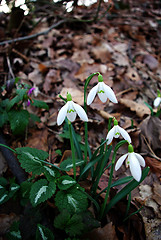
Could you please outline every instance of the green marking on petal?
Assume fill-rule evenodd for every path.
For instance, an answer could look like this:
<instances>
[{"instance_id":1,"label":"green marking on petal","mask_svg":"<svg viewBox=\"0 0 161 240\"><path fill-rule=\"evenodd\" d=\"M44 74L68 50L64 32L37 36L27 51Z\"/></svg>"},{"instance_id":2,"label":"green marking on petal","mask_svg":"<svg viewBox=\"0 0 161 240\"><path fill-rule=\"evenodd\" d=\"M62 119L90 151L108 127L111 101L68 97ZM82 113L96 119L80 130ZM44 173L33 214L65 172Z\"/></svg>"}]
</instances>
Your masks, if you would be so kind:
<instances>
[{"instance_id":1,"label":"green marking on petal","mask_svg":"<svg viewBox=\"0 0 161 240\"><path fill-rule=\"evenodd\" d=\"M71 109L66 111L68 112L67 113L75 112L75 110Z\"/></svg>"},{"instance_id":2,"label":"green marking on petal","mask_svg":"<svg viewBox=\"0 0 161 240\"><path fill-rule=\"evenodd\" d=\"M128 164L131 162L127 161L127 165Z\"/></svg>"},{"instance_id":3,"label":"green marking on petal","mask_svg":"<svg viewBox=\"0 0 161 240\"><path fill-rule=\"evenodd\" d=\"M102 90L101 90L96 93L106 93Z\"/></svg>"},{"instance_id":4,"label":"green marking on petal","mask_svg":"<svg viewBox=\"0 0 161 240\"><path fill-rule=\"evenodd\" d=\"M116 132L115 135L120 135L120 133L118 132Z\"/></svg>"}]
</instances>

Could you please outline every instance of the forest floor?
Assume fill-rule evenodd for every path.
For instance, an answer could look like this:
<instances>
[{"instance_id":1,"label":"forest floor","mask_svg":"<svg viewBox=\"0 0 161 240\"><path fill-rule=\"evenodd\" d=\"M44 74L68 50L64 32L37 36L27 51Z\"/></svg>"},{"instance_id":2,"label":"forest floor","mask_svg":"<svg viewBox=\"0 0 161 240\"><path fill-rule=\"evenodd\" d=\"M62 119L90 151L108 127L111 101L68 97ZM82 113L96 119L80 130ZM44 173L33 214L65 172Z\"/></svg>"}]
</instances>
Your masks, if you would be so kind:
<instances>
[{"instance_id":1,"label":"forest floor","mask_svg":"<svg viewBox=\"0 0 161 240\"><path fill-rule=\"evenodd\" d=\"M103 76L104 82L113 89L118 100L118 105L110 102L103 104L97 97L88 108L89 126L89 142L91 149L95 149L101 144L101 139L105 139L107 134L108 118L115 117L118 121L120 126L127 130L131 137L135 151L141 154L150 168L150 172L147 177L132 194L132 203L134 210L144 206L137 217L133 216L133 223L126 229L125 224L119 225L116 230L110 222L104 229L99 238L90 237L93 239L117 239L119 233L122 239L135 239L135 231L140 232L140 239L155 240L160 239L161 231L161 187L160 183L161 177L161 119L153 115L146 102L152 107L155 115L156 110L153 106L154 100L157 96L157 89L161 89L161 10L159 10L159 1L127 1L121 4L113 4L108 13L104 14L110 3L102 3L97 21L90 21L97 12L97 4L87 7L79 6L69 13L65 12L62 6L39 7L35 12L25 16L21 22L20 18L16 23L17 15L5 14L0 14L0 81L2 86L6 80L19 76L21 82L27 83L36 88L36 99L42 100L48 104L49 110L38 110L31 106L27 109L31 112L36 113L42 121L34 126L29 126L26 136L18 137L13 136L8 126L3 127L3 131L10 147L14 148L24 146L41 149L50 153L50 163L57 163L66 157L62 154L70 149L70 144L64 144L63 140L59 135L64 127L57 127L57 113L63 105L63 101L59 97L60 93L64 98L69 91L72 95L73 101L83 106L84 85L86 77L95 72L100 72ZM73 125L82 138L84 142L83 123L77 118ZM124 167L114 174L115 179L130 174L129 170ZM110 172L106 171L101 180L100 189L106 187ZM8 169L4 160L0 167L0 175L7 174ZM117 226L117 212L127 207L123 205L118 205L113 221ZM88 91L98 82L95 76L88 87ZM127 152L127 148L122 147L118 157ZM0 214L0 223L4 220ZM11 42L2 43L7 40L11 40Z\"/></svg>"}]
</instances>

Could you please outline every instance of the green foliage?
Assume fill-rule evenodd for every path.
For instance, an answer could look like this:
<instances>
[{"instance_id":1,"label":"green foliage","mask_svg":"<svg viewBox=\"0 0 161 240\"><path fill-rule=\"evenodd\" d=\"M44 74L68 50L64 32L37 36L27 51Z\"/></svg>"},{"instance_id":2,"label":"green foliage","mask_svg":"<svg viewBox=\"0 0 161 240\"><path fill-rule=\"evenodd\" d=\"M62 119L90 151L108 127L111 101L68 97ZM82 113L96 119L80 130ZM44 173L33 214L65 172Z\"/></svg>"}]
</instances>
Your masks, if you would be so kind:
<instances>
[{"instance_id":1,"label":"green foliage","mask_svg":"<svg viewBox=\"0 0 161 240\"><path fill-rule=\"evenodd\" d=\"M18 83L17 86L15 83L15 87L17 87L17 89L13 89L13 93L11 93L10 99L7 98L3 100L1 100L0 105L0 127L3 127L4 124L8 124L9 122L13 134L18 135L22 134L25 130L28 124L29 124L29 120L30 118L35 122L40 122L40 121L39 117L33 114L28 112L27 108L25 110L24 108L25 104L27 106L27 102L30 101L30 104L36 107L42 108L48 110L49 108L47 104L45 102L37 100L32 99L32 101L28 100L30 99L30 95L29 91L31 88L30 86L26 84L22 84ZM3 91L5 88L5 86L3 86ZM16 84L16 80L15 78L15 82Z\"/></svg>"},{"instance_id":2,"label":"green foliage","mask_svg":"<svg viewBox=\"0 0 161 240\"><path fill-rule=\"evenodd\" d=\"M60 168L63 170L68 172L69 171L73 168L73 163L71 158L69 158L65 160L60 164ZM84 164L84 160L79 159L75 159L76 166L80 166Z\"/></svg>"},{"instance_id":3,"label":"green foliage","mask_svg":"<svg viewBox=\"0 0 161 240\"><path fill-rule=\"evenodd\" d=\"M0 180L0 204L2 204L7 201L14 196L15 193L19 190L20 186L18 184L14 183L14 182L9 185L9 184L5 178L1 177Z\"/></svg>"},{"instance_id":4,"label":"green foliage","mask_svg":"<svg viewBox=\"0 0 161 240\"><path fill-rule=\"evenodd\" d=\"M60 176L60 172L55 168L47 166L44 166L42 170L43 170L43 172L46 177L48 181L52 181Z\"/></svg>"},{"instance_id":5,"label":"green foliage","mask_svg":"<svg viewBox=\"0 0 161 240\"><path fill-rule=\"evenodd\" d=\"M14 133L12 134L18 135L25 131L26 128L29 122L30 115L27 110L21 110L17 111L15 110L11 110L8 114L10 124L12 132Z\"/></svg>"},{"instance_id":6,"label":"green foliage","mask_svg":"<svg viewBox=\"0 0 161 240\"><path fill-rule=\"evenodd\" d=\"M59 211L62 211L63 209L67 209L71 214L78 213L86 210L88 206L87 196L79 190L79 186L78 184L70 188L65 191L61 190L58 192L57 193L55 199L55 205L58 207ZM83 190L85 189L80 188Z\"/></svg>"},{"instance_id":7,"label":"green foliage","mask_svg":"<svg viewBox=\"0 0 161 240\"><path fill-rule=\"evenodd\" d=\"M30 173L31 172L38 175L42 173L44 170L44 165L46 165L39 160L44 160L48 158L48 153L42 150L39 150L35 148L23 147L21 148L16 148L17 157L19 160L21 164L22 168L24 168L26 172Z\"/></svg>"},{"instance_id":8,"label":"green foliage","mask_svg":"<svg viewBox=\"0 0 161 240\"><path fill-rule=\"evenodd\" d=\"M44 109L49 110L49 108L47 104L45 102L38 100L33 99L33 103L30 104L36 107Z\"/></svg>"},{"instance_id":9,"label":"green foliage","mask_svg":"<svg viewBox=\"0 0 161 240\"><path fill-rule=\"evenodd\" d=\"M21 240L22 239L21 234L19 228L19 222L15 222L11 225L10 230L6 235L7 239L10 240Z\"/></svg>"},{"instance_id":10,"label":"green foliage","mask_svg":"<svg viewBox=\"0 0 161 240\"><path fill-rule=\"evenodd\" d=\"M64 190L70 189L69 188L77 183L73 178L67 175L64 176L60 177L57 183L57 184L59 188L59 189Z\"/></svg>"},{"instance_id":11,"label":"green foliage","mask_svg":"<svg viewBox=\"0 0 161 240\"><path fill-rule=\"evenodd\" d=\"M55 227L65 231L67 233L71 236L81 235L84 228L85 227L82 221L83 221L82 216L77 214L75 214L71 215L67 210L63 210L55 219L54 221L54 225Z\"/></svg>"},{"instance_id":12,"label":"green foliage","mask_svg":"<svg viewBox=\"0 0 161 240\"><path fill-rule=\"evenodd\" d=\"M54 194L56 190L56 186L54 182L50 182L50 183L45 179L41 179L39 180L32 185L30 193L30 198L31 202L34 207L48 199Z\"/></svg>"},{"instance_id":13,"label":"green foliage","mask_svg":"<svg viewBox=\"0 0 161 240\"><path fill-rule=\"evenodd\" d=\"M52 230L50 230L44 226L40 224L37 225L36 236L36 240L54 240L54 236L52 232L50 231Z\"/></svg>"}]
</instances>

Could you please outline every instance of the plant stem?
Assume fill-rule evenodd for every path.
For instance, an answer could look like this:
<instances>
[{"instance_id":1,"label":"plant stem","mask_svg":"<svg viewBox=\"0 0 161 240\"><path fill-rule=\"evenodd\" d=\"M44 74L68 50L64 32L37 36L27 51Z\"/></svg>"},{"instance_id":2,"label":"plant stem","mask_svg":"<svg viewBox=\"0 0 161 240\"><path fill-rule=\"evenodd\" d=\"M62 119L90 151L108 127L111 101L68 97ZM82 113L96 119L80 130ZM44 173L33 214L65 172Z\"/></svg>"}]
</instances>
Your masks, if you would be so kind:
<instances>
[{"instance_id":1,"label":"plant stem","mask_svg":"<svg viewBox=\"0 0 161 240\"><path fill-rule=\"evenodd\" d=\"M16 153L16 151L6 145L2 144L0 144L0 146L4 147L10 150L15 153Z\"/></svg>"},{"instance_id":2,"label":"plant stem","mask_svg":"<svg viewBox=\"0 0 161 240\"><path fill-rule=\"evenodd\" d=\"M110 170L110 175L108 183L108 185L105 198L103 204L101 208L100 215L100 219L102 219L103 218L106 205L109 195L109 192L111 187L112 179L114 168L115 159L116 155L116 152L114 152L112 160L111 171Z\"/></svg>"},{"instance_id":3,"label":"plant stem","mask_svg":"<svg viewBox=\"0 0 161 240\"><path fill-rule=\"evenodd\" d=\"M76 179L76 169L75 154L75 150L73 138L72 133L71 123L72 122L68 121L70 136L70 140L72 155L73 169L74 177L75 181Z\"/></svg>"}]
</instances>

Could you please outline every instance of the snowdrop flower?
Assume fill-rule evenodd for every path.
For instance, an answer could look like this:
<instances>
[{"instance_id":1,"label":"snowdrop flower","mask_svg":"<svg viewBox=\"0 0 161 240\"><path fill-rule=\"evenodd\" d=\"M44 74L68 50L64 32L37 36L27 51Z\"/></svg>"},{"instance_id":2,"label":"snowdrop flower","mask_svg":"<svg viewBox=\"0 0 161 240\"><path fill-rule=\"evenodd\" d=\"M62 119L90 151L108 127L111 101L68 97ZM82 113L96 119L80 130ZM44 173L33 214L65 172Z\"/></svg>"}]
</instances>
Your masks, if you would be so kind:
<instances>
[{"instance_id":1,"label":"snowdrop flower","mask_svg":"<svg viewBox=\"0 0 161 240\"><path fill-rule=\"evenodd\" d=\"M118 122L115 118L114 121L114 126L108 133L106 139L108 139L107 144L108 145L112 142L113 138L118 138L121 134L123 138L129 142L127 143L131 143L131 139L129 135L126 130L125 130L119 126L118 127Z\"/></svg>"},{"instance_id":2,"label":"snowdrop flower","mask_svg":"<svg viewBox=\"0 0 161 240\"><path fill-rule=\"evenodd\" d=\"M57 124L60 125L62 124L65 119L66 116L70 122L73 122L76 118L76 114L78 114L78 115L81 119L82 120L87 122L88 120L88 119L87 115L85 111L81 106L77 104L72 101L72 98L70 93L67 93L67 102L60 110L57 117Z\"/></svg>"},{"instance_id":3,"label":"snowdrop flower","mask_svg":"<svg viewBox=\"0 0 161 240\"><path fill-rule=\"evenodd\" d=\"M117 99L116 98L115 94L112 89L103 82L103 78L101 74L99 72L98 79L98 84L91 89L88 95L87 100L87 105L90 105L93 101L97 93L99 98L104 104L107 100L108 97L113 103L118 103Z\"/></svg>"},{"instance_id":4,"label":"snowdrop flower","mask_svg":"<svg viewBox=\"0 0 161 240\"><path fill-rule=\"evenodd\" d=\"M157 92L157 97L154 101L154 103L153 103L155 108L158 108L160 106L161 102L161 93L158 89Z\"/></svg>"},{"instance_id":5,"label":"snowdrop flower","mask_svg":"<svg viewBox=\"0 0 161 240\"><path fill-rule=\"evenodd\" d=\"M157 97L154 101L154 103L153 103L155 108L158 108L161 102L161 97Z\"/></svg>"},{"instance_id":6,"label":"snowdrop flower","mask_svg":"<svg viewBox=\"0 0 161 240\"><path fill-rule=\"evenodd\" d=\"M141 178L142 175L141 166L144 167L145 167L145 161L143 157L139 154L134 152L133 147L130 143L129 145L128 148L128 152L129 153L125 154L119 158L115 166L115 170L117 171L122 165L125 159L126 159L126 164L127 168L128 166L130 167L130 171L135 180L139 182Z\"/></svg>"}]
</instances>

